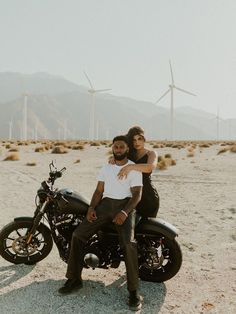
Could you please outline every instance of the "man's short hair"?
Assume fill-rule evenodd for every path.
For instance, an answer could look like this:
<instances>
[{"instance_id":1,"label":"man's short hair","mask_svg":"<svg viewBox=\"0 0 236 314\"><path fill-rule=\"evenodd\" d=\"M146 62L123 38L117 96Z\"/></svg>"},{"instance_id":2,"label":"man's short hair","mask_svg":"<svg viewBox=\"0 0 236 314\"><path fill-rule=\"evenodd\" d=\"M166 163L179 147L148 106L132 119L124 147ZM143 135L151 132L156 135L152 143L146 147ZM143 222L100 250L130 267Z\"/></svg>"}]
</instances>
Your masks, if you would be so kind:
<instances>
[{"instance_id":1,"label":"man's short hair","mask_svg":"<svg viewBox=\"0 0 236 314\"><path fill-rule=\"evenodd\" d=\"M113 138L113 145L114 143L114 142L119 141L124 141L128 146L128 140L127 136L123 135L119 135Z\"/></svg>"}]
</instances>

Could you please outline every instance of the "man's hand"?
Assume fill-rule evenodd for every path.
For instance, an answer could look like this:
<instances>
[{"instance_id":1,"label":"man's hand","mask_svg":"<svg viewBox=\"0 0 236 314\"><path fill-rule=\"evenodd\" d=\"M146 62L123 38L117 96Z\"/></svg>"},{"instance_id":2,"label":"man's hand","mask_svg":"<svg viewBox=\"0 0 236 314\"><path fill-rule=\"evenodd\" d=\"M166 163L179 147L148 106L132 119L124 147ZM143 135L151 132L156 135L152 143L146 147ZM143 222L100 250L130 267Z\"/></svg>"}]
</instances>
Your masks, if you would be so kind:
<instances>
[{"instance_id":1,"label":"man's hand","mask_svg":"<svg viewBox=\"0 0 236 314\"><path fill-rule=\"evenodd\" d=\"M91 222L91 223L97 219L96 212L93 208L89 207L88 210L86 217L89 222Z\"/></svg>"},{"instance_id":2,"label":"man's hand","mask_svg":"<svg viewBox=\"0 0 236 314\"><path fill-rule=\"evenodd\" d=\"M127 215L122 211L118 213L114 218L112 222L117 225L122 225L125 221L127 217Z\"/></svg>"}]
</instances>

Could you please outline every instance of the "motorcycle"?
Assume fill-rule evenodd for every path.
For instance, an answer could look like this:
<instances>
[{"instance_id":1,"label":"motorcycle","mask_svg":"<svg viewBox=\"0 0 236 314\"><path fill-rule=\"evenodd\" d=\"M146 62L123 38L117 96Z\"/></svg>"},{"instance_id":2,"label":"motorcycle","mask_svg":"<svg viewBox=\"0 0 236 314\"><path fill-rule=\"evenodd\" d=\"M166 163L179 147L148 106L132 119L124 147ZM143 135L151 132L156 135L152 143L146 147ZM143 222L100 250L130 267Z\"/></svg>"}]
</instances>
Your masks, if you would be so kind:
<instances>
[{"instance_id":1,"label":"motorcycle","mask_svg":"<svg viewBox=\"0 0 236 314\"><path fill-rule=\"evenodd\" d=\"M15 264L21 264L32 265L44 259L52 251L53 241L57 247L61 259L66 263L69 255L71 237L74 230L82 221L86 215L89 204L87 200L80 194L68 188L56 189L54 186L55 181L62 176L66 168L58 170L52 161L49 165L50 170L48 179L42 182L35 199L36 207L33 217L18 217L1 229L0 234L0 255L6 260ZM138 222L135 229L135 236L137 243L139 270L139 277L143 280L153 282L162 282L168 280L177 274L182 264L182 254L180 246L176 240L177 234L177 229L169 223L159 218L141 218ZM100 230L88 240L85 250L84 263L84 267L93 269L97 267L106 269L119 267L120 263L124 260L124 256L119 244L118 235L116 231L115 226L112 224Z\"/></svg>"}]
</instances>

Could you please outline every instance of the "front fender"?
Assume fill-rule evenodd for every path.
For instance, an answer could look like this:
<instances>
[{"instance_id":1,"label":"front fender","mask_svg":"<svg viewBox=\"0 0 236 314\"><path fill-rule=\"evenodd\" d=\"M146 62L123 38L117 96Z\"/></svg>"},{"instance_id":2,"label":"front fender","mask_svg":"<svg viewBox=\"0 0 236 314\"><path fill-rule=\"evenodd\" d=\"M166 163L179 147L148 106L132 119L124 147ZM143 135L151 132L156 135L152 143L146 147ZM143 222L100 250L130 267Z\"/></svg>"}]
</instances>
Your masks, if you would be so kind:
<instances>
[{"instance_id":1,"label":"front fender","mask_svg":"<svg viewBox=\"0 0 236 314\"><path fill-rule=\"evenodd\" d=\"M33 217L23 216L22 217L18 217L14 218L14 221L18 222L23 221L32 222L33 224L33 219L34 221ZM41 222L40 224L43 225L51 234L51 230L47 227L49 226L47 226Z\"/></svg>"},{"instance_id":2,"label":"front fender","mask_svg":"<svg viewBox=\"0 0 236 314\"><path fill-rule=\"evenodd\" d=\"M150 234L154 235L156 234L160 234L160 233L167 237L171 239L174 239L177 235L178 237L178 230L176 227L160 218L145 218L141 219L136 228L136 236L138 236L144 234Z\"/></svg>"}]
</instances>

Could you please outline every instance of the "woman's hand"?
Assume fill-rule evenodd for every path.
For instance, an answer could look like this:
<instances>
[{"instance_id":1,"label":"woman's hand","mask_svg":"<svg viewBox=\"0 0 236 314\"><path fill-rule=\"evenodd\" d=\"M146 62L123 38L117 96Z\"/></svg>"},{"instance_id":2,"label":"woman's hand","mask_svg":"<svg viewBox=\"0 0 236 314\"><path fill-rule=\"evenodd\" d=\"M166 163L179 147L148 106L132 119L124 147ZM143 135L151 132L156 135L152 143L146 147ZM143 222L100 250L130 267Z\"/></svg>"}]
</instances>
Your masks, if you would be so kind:
<instances>
[{"instance_id":1,"label":"woman's hand","mask_svg":"<svg viewBox=\"0 0 236 314\"><path fill-rule=\"evenodd\" d=\"M126 178L129 173L132 169L132 165L128 165L124 166L119 172L118 175L118 179L122 179Z\"/></svg>"}]
</instances>

